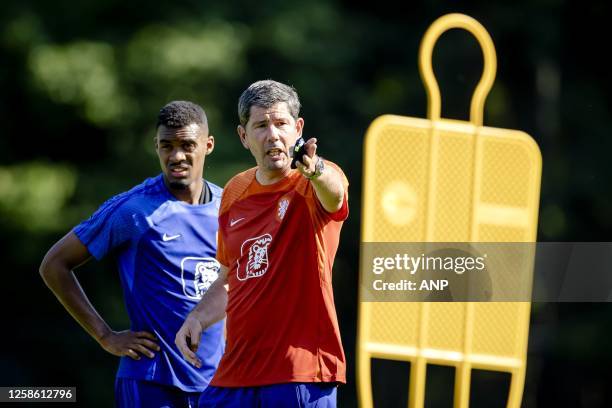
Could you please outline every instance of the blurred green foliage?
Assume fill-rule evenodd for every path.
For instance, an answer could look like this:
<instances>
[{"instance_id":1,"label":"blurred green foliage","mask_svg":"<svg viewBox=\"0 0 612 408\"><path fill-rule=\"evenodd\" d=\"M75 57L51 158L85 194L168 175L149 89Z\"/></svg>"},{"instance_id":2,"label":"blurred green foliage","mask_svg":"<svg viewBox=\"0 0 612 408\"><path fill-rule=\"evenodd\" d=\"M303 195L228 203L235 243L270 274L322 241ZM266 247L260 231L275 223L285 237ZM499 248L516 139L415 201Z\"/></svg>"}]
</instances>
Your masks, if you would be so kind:
<instances>
[{"instance_id":1,"label":"blurred green foliage","mask_svg":"<svg viewBox=\"0 0 612 408\"><path fill-rule=\"evenodd\" d=\"M7 221L12 223L26 233L38 233L65 227L61 221L61 216L68 200L74 192L76 181L75 171L67 166L46 164L39 162L26 162L8 167L0 167L0 212Z\"/></svg>"},{"instance_id":2,"label":"blurred green foliage","mask_svg":"<svg viewBox=\"0 0 612 408\"><path fill-rule=\"evenodd\" d=\"M64 46L50 45L42 45L35 48L30 54L29 65L32 72L33 79L52 100L58 103L64 103L83 107L85 119L95 125L104 125L121 119L122 114L126 114L125 109L126 104L119 91L119 87L112 46L105 43L99 43L78 41Z\"/></svg>"}]
</instances>

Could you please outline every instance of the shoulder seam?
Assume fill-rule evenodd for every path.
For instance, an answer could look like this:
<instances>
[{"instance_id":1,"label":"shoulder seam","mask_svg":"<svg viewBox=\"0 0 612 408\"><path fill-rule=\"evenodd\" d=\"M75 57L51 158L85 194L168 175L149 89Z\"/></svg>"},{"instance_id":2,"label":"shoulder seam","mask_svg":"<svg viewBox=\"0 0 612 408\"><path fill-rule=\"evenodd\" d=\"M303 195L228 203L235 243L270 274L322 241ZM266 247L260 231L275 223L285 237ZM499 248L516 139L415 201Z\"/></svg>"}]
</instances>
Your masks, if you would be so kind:
<instances>
[{"instance_id":1,"label":"shoulder seam","mask_svg":"<svg viewBox=\"0 0 612 408\"><path fill-rule=\"evenodd\" d=\"M224 188L221 200L221 207L219 211L219 216L228 211L232 204L239 200L255 178L256 167L253 167L236 175L230 179Z\"/></svg>"}]
</instances>

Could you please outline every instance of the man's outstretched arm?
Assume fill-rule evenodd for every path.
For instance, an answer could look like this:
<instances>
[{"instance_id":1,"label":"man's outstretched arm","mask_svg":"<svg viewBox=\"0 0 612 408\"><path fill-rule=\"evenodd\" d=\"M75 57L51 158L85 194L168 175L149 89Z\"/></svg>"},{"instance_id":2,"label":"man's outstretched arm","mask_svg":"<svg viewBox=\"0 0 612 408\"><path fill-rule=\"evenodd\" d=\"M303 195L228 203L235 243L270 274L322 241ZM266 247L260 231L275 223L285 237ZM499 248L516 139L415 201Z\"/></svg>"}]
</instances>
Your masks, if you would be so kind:
<instances>
[{"instance_id":1,"label":"man's outstretched arm","mask_svg":"<svg viewBox=\"0 0 612 408\"><path fill-rule=\"evenodd\" d=\"M221 265L219 272L218 278L214 281L195 308L190 312L182 326L176 334L175 343L186 360L196 367L201 367L201 362L195 353L199 346L202 332L211 325L221 320L225 317L228 296L226 287L228 270L227 266Z\"/></svg>"},{"instance_id":2,"label":"man's outstretched arm","mask_svg":"<svg viewBox=\"0 0 612 408\"><path fill-rule=\"evenodd\" d=\"M41 276L49 288L55 295L65 308L86 331L108 352L117 356L128 356L136 360L140 360L140 355L145 355L150 358L154 357L153 350L159 351L155 336L148 332L133 332L128 330L120 332L114 332L98 313L90 302L75 276L72 270L92 259L91 255L75 234L71 231L54 245L46 254L39 268Z\"/></svg>"},{"instance_id":3,"label":"man's outstretched arm","mask_svg":"<svg viewBox=\"0 0 612 408\"><path fill-rule=\"evenodd\" d=\"M325 210L330 213L334 213L342 208L345 192L342 177L340 173L330 166L326 166L322 174L318 177L311 180L312 185L318 199ZM296 164L298 169L304 176L309 177L314 174L316 165L320 157L316 155L317 147L317 138L311 138L305 143L304 147L305 155L303 156L304 164L298 161Z\"/></svg>"}]
</instances>

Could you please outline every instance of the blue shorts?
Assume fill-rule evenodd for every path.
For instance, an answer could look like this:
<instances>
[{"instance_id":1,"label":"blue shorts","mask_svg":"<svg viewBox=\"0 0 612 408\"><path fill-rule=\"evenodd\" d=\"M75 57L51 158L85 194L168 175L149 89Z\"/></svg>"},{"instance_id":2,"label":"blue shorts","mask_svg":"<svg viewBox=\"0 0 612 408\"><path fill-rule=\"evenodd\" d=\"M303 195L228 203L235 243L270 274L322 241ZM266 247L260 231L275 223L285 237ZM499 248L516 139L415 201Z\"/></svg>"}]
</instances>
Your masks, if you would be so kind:
<instances>
[{"instance_id":1,"label":"blue shorts","mask_svg":"<svg viewBox=\"0 0 612 408\"><path fill-rule=\"evenodd\" d=\"M335 408L337 397L337 383L287 383L253 387L219 387L209 386L201 395L198 407L203 408L248 408L252 407L273 408Z\"/></svg>"},{"instance_id":2,"label":"blue shorts","mask_svg":"<svg viewBox=\"0 0 612 408\"><path fill-rule=\"evenodd\" d=\"M196 408L201 392L186 392L174 387L151 382L126 378L116 378L115 383L115 403L117 408Z\"/></svg>"}]
</instances>

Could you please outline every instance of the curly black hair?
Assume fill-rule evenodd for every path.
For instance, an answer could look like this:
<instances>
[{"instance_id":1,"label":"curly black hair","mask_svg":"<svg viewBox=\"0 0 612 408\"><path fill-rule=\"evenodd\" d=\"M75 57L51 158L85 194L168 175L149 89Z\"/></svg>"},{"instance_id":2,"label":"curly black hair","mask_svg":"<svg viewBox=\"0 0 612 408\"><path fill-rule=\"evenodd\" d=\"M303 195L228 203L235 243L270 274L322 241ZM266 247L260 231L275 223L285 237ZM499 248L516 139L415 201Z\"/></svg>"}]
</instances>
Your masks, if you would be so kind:
<instances>
[{"instance_id":1,"label":"curly black hair","mask_svg":"<svg viewBox=\"0 0 612 408\"><path fill-rule=\"evenodd\" d=\"M156 128L162 125L172 128L178 128L190 125L194 123L200 125L207 124L207 117L202 107L190 101L172 101L165 105L159 112Z\"/></svg>"}]
</instances>

